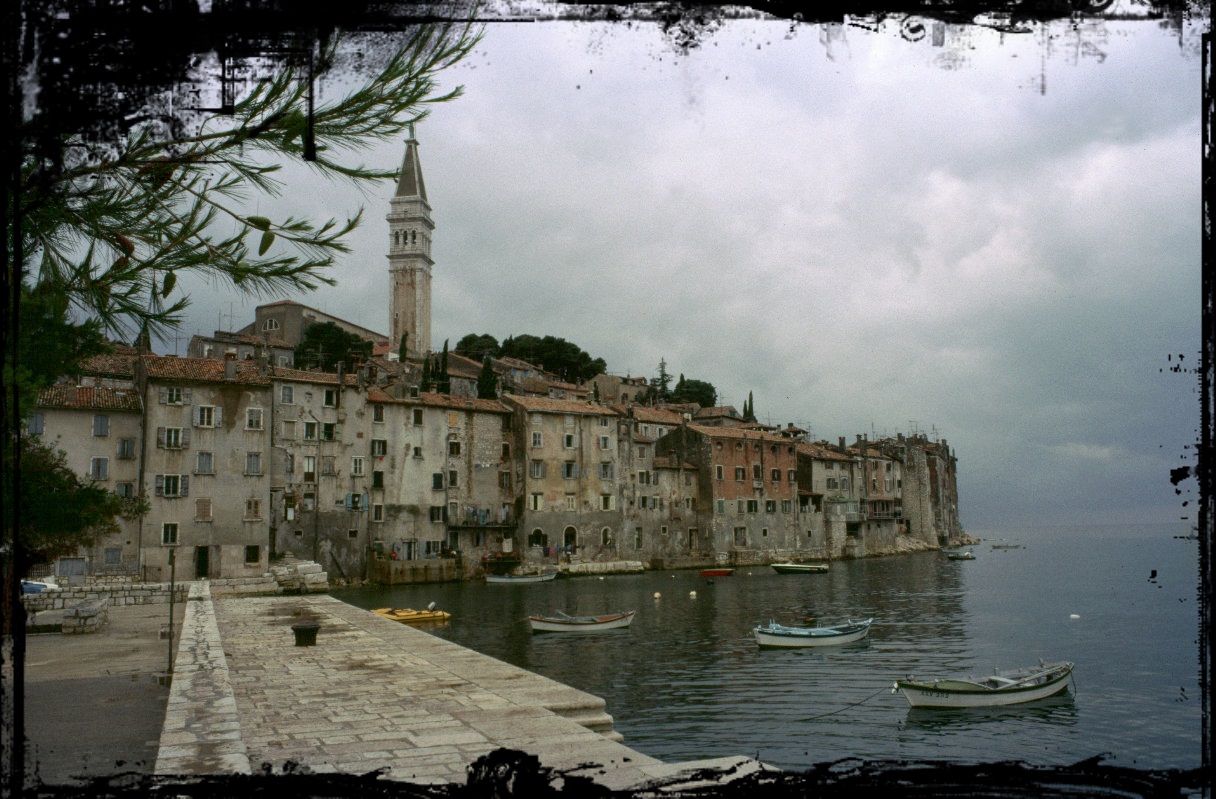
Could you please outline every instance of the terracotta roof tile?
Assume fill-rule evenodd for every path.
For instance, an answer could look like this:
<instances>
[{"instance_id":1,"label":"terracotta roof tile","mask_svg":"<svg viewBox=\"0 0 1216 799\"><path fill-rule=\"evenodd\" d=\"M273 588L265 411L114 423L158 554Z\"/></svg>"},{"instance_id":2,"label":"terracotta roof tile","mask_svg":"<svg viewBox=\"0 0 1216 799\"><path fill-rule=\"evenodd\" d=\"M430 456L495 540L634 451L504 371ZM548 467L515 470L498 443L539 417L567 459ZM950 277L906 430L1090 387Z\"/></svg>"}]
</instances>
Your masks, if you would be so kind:
<instances>
[{"instance_id":1,"label":"terracotta roof tile","mask_svg":"<svg viewBox=\"0 0 1216 799\"><path fill-rule=\"evenodd\" d=\"M505 399L508 403L517 405L527 412L571 413L580 414L610 416L619 416L618 412L607 406L587 401L554 399L545 397L533 397L514 395L508 395Z\"/></svg>"},{"instance_id":2,"label":"terracotta roof tile","mask_svg":"<svg viewBox=\"0 0 1216 799\"><path fill-rule=\"evenodd\" d=\"M790 441L782 436L767 432L735 427L725 427L690 424L688 428L709 438L716 438L780 443L790 445Z\"/></svg>"},{"instance_id":3,"label":"terracotta roof tile","mask_svg":"<svg viewBox=\"0 0 1216 799\"><path fill-rule=\"evenodd\" d=\"M59 384L39 392L37 403L38 407L128 411L137 413L142 410L139 393L133 389L83 386L75 386L68 384Z\"/></svg>"},{"instance_id":4,"label":"terracotta roof tile","mask_svg":"<svg viewBox=\"0 0 1216 799\"><path fill-rule=\"evenodd\" d=\"M425 406L462 410L501 413L509 413L510 409L497 400L460 397L430 392L423 392L416 400Z\"/></svg>"},{"instance_id":5,"label":"terracotta roof tile","mask_svg":"<svg viewBox=\"0 0 1216 799\"><path fill-rule=\"evenodd\" d=\"M226 368L228 361L209 358L197 358L147 355L139 359L148 377L152 379L217 383L241 383L250 385L269 386L271 382L269 376L259 372L258 362L251 360L234 360L236 367L236 376L233 380L226 379Z\"/></svg>"}]
</instances>

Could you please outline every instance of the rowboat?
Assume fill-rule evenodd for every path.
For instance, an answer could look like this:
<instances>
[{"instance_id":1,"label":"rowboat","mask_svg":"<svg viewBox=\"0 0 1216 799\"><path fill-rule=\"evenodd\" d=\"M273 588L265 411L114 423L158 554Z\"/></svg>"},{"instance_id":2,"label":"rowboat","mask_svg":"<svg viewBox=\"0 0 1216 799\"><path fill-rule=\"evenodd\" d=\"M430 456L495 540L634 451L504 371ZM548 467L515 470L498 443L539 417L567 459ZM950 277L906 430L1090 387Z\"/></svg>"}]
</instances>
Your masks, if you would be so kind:
<instances>
[{"instance_id":1,"label":"rowboat","mask_svg":"<svg viewBox=\"0 0 1216 799\"><path fill-rule=\"evenodd\" d=\"M1022 548L1022 544L1003 542L994 542L991 546L992 549L1008 550L1009 549L1018 549Z\"/></svg>"},{"instance_id":2,"label":"rowboat","mask_svg":"<svg viewBox=\"0 0 1216 799\"><path fill-rule=\"evenodd\" d=\"M507 574L487 574L485 578L487 583L508 584L506 583L522 584L546 582L554 580L557 576L557 571L536 574L515 575Z\"/></svg>"},{"instance_id":3,"label":"rowboat","mask_svg":"<svg viewBox=\"0 0 1216 799\"><path fill-rule=\"evenodd\" d=\"M963 708L1000 706L1028 702L1052 696L1066 690L1074 665L1071 661L1045 664L1041 659L1037 665L978 678L969 676L962 679L936 679L918 680L911 676L895 682L891 692L901 691L913 707Z\"/></svg>"},{"instance_id":4,"label":"rowboat","mask_svg":"<svg viewBox=\"0 0 1216 799\"><path fill-rule=\"evenodd\" d=\"M529 619L533 633L546 632L571 632L580 633L602 631L629 627L637 611L621 612L599 615L570 616L559 610L554 616L530 616Z\"/></svg>"},{"instance_id":5,"label":"rowboat","mask_svg":"<svg viewBox=\"0 0 1216 799\"><path fill-rule=\"evenodd\" d=\"M408 623L443 622L450 618L450 613L436 609L415 610L407 608L401 609L389 608L372 609L373 613L398 622Z\"/></svg>"},{"instance_id":6,"label":"rowboat","mask_svg":"<svg viewBox=\"0 0 1216 799\"><path fill-rule=\"evenodd\" d=\"M734 568L710 568L700 570L699 574L703 577L725 577L730 576L734 573Z\"/></svg>"},{"instance_id":7,"label":"rowboat","mask_svg":"<svg viewBox=\"0 0 1216 799\"><path fill-rule=\"evenodd\" d=\"M952 560L971 560L975 559L974 553L970 550L966 550L959 552L950 552L946 553L948 558Z\"/></svg>"},{"instance_id":8,"label":"rowboat","mask_svg":"<svg viewBox=\"0 0 1216 799\"><path fill-rule=\"evenodd\" d=\"M825 563L798 563L787 562L770 564L777 573L782 574L821 573L829 570L829 565Z\"/></svg>"},{"instance_id":9,"label":"rowboat","mask_svg":"<svg viewBox=\"0 0 1216 799\"><path fill-rule=\"evenodd\" d=\"M825 627L797 627L780 625L770 619L769 625L753 627L754 637L760 647L807 647L840 645L858 641L866 637L872 622L872 618L857 622L847 621L840 625Z\"/></svg>"}]
</instances>

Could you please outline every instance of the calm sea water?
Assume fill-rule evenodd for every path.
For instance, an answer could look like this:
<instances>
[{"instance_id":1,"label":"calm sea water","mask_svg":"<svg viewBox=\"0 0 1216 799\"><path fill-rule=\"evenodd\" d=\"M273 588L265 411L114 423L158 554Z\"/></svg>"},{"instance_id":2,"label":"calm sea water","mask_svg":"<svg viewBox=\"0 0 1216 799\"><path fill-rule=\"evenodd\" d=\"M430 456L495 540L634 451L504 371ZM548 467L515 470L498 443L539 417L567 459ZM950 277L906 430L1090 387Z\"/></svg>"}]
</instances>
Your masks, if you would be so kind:
<instances>
[{"instance_id":1,"label":"calm sea water","mask_svg":"<svg viewBox=\"0 0 1216 799\"><path fill-rule=\"evenodd\" d=\"M1043 528L979 532L974 561L951 561L938 552L834 563L827 574L779 575L767 568L750 568L710 581L691 571L572 578L532 585L447 584L344 591L335 596L359 607L419 607L436 600L454 619L431 633L602 697L627 745L665 761L678 761L725 755L750 755L782 768L797 769L846 758L988 762L1015 760L1038 765L1066 765L1101 754L1112 764L1142 769L1201 766L1201 703L1198 679L1198 545L1185 524L1154 527ZM895 678L981 672L1027 665L1040 659L1075 661L1074 683L1068 694L1012 708L953 711L914 709L890 689ZM875 621L868 640L834 649L759 650L749 630L769 618L800 625L809 615L823 623L873 616ZM638 609L632 628L589 636L531 635L526 616L558 609L582 613ZM1023 545L1018 549L993 549L996 540Z\"/></svg>"}]
</instances>

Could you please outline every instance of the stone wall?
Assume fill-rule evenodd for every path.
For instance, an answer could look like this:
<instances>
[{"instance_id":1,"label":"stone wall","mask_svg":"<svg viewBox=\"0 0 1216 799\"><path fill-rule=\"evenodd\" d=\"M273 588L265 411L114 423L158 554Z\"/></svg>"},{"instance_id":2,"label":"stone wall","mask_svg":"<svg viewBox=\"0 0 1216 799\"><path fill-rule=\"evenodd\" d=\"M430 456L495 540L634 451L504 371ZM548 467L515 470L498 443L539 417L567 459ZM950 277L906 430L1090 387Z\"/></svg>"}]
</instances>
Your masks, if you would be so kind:
<instances>
[{"instance_id":1,"label":"stone wall","mask_svg":"<svg viewBox=\"0 0 1216 799\"><path fill-rule=\"evenodd\" d=\"M169 603L170 583L138 583L110 578L105 581L47 591L37 594L26 594L21 597L28 612L65 609L75 607L84 603L105 600L109 607ZM189 591L189 582L179 582L172 588L176 601L185 601Z\"/></svg>"}]
</instances>

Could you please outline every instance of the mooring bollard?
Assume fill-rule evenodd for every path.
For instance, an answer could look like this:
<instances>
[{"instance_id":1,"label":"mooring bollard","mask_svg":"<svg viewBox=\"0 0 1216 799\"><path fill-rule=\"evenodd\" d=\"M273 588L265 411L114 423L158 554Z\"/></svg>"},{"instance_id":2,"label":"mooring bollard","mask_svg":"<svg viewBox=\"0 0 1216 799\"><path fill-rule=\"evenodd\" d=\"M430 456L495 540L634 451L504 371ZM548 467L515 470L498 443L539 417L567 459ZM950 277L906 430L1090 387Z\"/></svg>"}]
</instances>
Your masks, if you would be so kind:
<instances>
[{"instance_id":1,"label":"mooring bollard","mask_svg":"<svg viewBox=\"0 0 1216 799\"><path fill-rule=\"evenodd\" d=\"M320 624L314 621L296 623L291 626L295 637L295 646L312 646L316 644L317 631L319 630Z\"/></svg>"}]
</instances>

